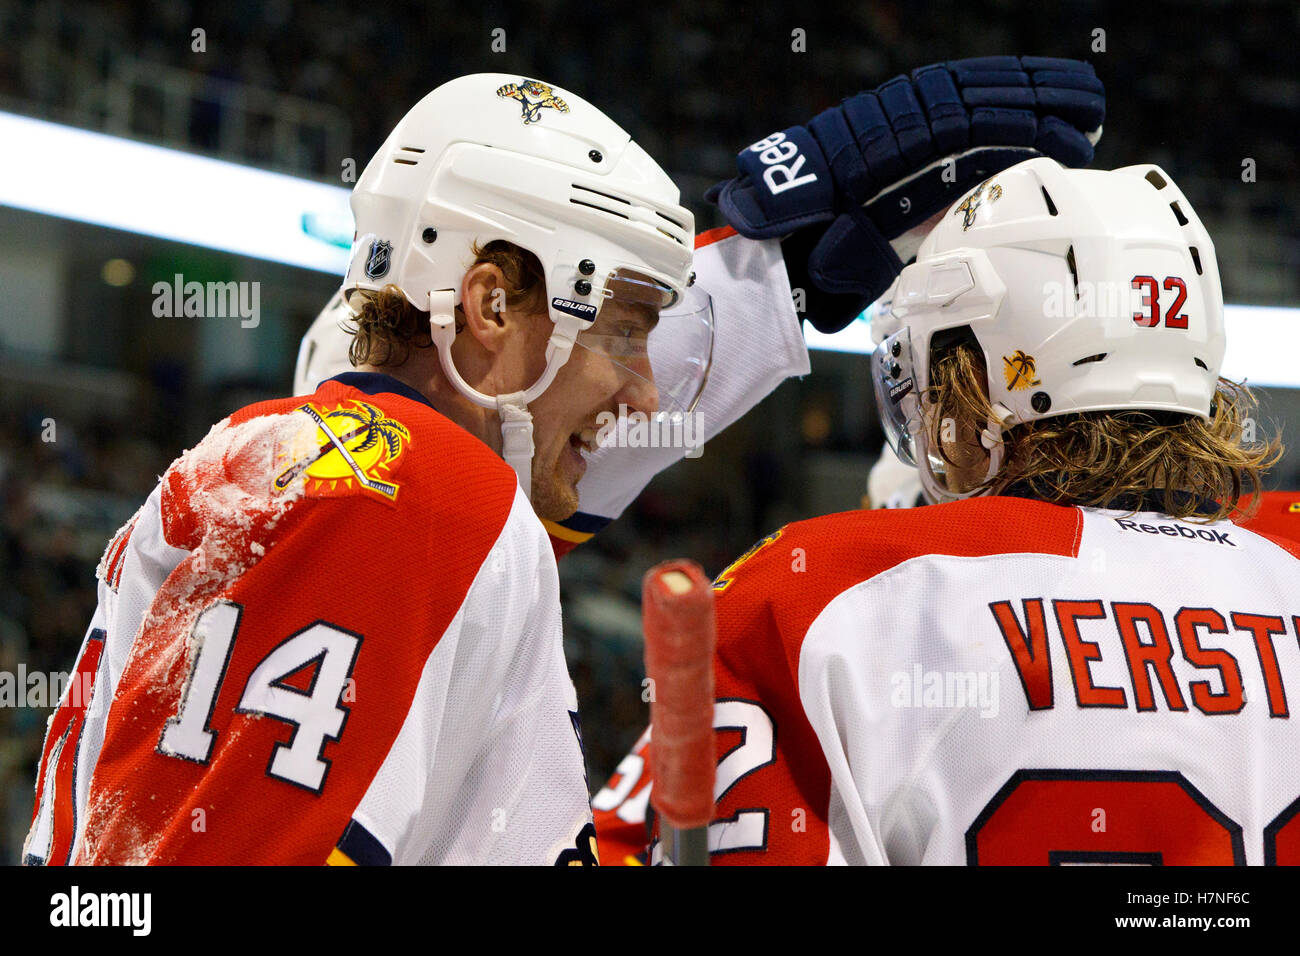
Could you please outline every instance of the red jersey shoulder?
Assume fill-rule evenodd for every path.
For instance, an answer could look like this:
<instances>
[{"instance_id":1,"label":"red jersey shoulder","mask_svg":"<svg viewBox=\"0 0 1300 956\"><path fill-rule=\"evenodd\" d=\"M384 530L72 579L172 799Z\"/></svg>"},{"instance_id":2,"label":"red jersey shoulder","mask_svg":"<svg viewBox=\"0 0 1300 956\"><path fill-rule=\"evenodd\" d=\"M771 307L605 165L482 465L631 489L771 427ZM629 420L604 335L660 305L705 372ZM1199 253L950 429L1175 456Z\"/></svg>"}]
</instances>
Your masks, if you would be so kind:
<instances>
[{"instance_id":1,"label":"red jersey shoulder","mask_svg":"<svg viewBox=\"0 0 1300 956\"><path fill-rule=\"evenodd\" d=\"M838 513L789 524L761 540L720 574L713 586L722 604L740 601L746 597L764 601L770 595L781 595L784 603L828 600L848 587L886 571L910 559L927 555L980 556L1021 553L1076 555L1082 528L1082 514L1078 509L1018 498L986 497L912 509L886 509Z\"/></svg>"},{"instance_id":2,"label":"red jersey shoulder","mask_svg":"<svg viewBox=\"0 0 1300 956\"><path fill-rule=\"evenodd\" d=\"M306 476L306 495L319 497L369 492L374 499L396 503L403 483L395 475L400 470L446 474L454 471L462 492L494 485L513 492L514 473L492 449L428 405L396 392L369 393L330 379L309 396L275 400L250 406L230 417L232 426L262 415L295 414L309 418L316 426L313 445L293 461L289 474ZM281 486L289 480L281 470L276 477Z\"/></svg>"},{"instance_id":3,"label":"red jersey shoulder","mask_svg":"<svg viewBox=\"0 0 1300 956\"><path fill-rule=\"evenodd\" d=\"M1300 491L1274 491L1261 494L1258 510L1250 517L1236 522L1249 530L1275 538L1280 537L1300 545ZM1294 546L1287 549L1294 553L1298 553L1298 549ZM1243 499L1242 505L1248 504L1247 500Z\"/></svg>"},{"instance_id":4,"label":"red jersey shoulder","mask_svg":"<svg viewBox=\"0 0 1300 956\"><path fill-rule=\"evenodd\" d=\"M329 521L362 521L371 533L389 537L394 543L439 540L442 547L464 535L489 530L493 539L504 524L515 498L516 479L512 469L483 443L426 404L395 392L367 393L331 379L311 395L267 401L248 406L216 425L200 444L173 463L164 477L164 517L168 542L179 547L193 547L213 512L239 511L252 526L272 524L294 512L281 528L327 516Z\"/></svg>"}]
</instances>

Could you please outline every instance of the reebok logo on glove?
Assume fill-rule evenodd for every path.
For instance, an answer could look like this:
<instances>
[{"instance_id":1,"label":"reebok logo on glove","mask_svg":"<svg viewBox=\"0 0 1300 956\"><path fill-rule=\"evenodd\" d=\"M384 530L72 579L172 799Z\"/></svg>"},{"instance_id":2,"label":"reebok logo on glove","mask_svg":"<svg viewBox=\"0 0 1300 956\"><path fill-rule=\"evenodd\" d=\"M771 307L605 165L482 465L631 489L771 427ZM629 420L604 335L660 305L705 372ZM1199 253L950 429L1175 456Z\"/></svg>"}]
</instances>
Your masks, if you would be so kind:
<instances>
[{"instance_id":1,"label":"reebok logo on glove","mask_svg":"<svg viewBox=\"0 0 1300 956\"><path fill-rule=\"evenodd\" d=\"M799 172L806 162L806 157L801 155L796 144L788 140L784 132L777 132L749 146L749 151L757 153L760 161L767 167L761 176L773 195L777 195L787 190L817 181L816 173L810 172L800 176ZM793 158L793 163L786 163Z\"/></svg>"}]
</instances>

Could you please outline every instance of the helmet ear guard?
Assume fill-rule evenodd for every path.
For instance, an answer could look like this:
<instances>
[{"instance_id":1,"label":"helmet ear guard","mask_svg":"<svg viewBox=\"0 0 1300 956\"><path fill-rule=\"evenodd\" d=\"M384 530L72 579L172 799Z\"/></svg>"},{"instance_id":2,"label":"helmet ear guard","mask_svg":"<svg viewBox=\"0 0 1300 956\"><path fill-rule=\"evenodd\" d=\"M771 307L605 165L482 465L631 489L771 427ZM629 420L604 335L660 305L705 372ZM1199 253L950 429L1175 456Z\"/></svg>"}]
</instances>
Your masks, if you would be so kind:
<instances>
[{"instance_id":1,"label":"helmet ear guard","mask_svg":"<svg viewBox=\"0 0 1300 956\"><path fill-rule=\"evenodd\" d=\"M1158 167L1147 165L1111 171L1069 170L1042 156L1011 168L973 189L949 211L922 244L915 261L901 272L888 307L893 326L910 329L917 390L931 386L931 361L963 325L986 362L986 387L993 414L978 434L980 447L990 453L989 479L1001 469L1002 435L1010 427L1042 418L1079 412L1133 409L1156 410L1209 417L1224 349L1221 293L1212 242L1185 197ZM945 487L941 462L930 448L917 447L915 456L927 494L936 501L966 496ZM915 436L923 446L933 437L922 427ZM876 393L884 420L889 411Z\"/></svg>"}]
</instances>

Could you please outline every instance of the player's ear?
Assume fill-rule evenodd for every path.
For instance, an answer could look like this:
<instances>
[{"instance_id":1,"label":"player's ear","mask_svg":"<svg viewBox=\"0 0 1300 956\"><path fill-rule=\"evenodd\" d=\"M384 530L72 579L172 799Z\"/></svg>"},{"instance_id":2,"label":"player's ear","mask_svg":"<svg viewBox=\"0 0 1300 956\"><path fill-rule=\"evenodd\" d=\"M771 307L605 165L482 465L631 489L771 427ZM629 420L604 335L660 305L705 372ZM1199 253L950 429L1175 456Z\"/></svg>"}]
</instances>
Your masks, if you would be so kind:
<instances>
[{"instance_id":1,"label":"player's ear","mask_svg":"<svg viewBox=\"0 0 1300 956\"><path fill-rule=\"evenodd\" d=\"M488 352L498 352L503 348L513 319L506 301L506 291L507 285L504 274L498 266L487 262L478 262L467 271L462 281L461 306L465 321L465 331L472 335Z\"/></svg>"}]
</instances>

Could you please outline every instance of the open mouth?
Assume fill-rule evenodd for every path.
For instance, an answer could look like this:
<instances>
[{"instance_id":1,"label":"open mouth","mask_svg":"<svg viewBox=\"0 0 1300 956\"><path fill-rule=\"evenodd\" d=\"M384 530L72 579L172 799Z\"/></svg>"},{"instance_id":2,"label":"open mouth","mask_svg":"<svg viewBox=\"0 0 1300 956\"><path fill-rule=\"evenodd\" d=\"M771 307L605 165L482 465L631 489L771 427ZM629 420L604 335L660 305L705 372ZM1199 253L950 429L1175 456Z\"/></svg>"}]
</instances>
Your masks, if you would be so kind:
<instances>
[{"instance_id":1,"label":"open mouth","mask_svg":"<svg viewBox=\"0 0 1300 956\"><path fill-rule=\"evenodd\" d=\"M593 453L600 447L597 438L597 429L593 427L588 427L575 432L569 437L569 445L579 452Z\"/></svg>"}]
</instances>

